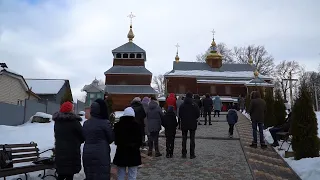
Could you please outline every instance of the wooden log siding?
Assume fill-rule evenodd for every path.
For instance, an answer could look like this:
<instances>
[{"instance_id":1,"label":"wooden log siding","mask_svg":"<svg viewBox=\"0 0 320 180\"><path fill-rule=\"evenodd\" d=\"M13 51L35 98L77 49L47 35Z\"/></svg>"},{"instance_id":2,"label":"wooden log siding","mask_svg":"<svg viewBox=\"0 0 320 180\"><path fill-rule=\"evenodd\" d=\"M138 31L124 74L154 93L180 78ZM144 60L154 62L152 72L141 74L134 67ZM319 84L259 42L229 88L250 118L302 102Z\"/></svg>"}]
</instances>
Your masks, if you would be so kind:
<instances>
[{"instance_id":1,"label":"wooden log siding","mask_svg":"<svg viewBox=\"0 0 320 180\"><path fill-rule=\"evenodd\" d=\"M183 94L187 93L189 91L193 93L196 93L197 91L197 83L196 78L192 78L178 77L169 77L171 78L167 78L167 91L168 93ZM183 91L184 89L184 93Z\"/></svg>"},{"instance_id":2,"label":"wooden log siding","mask_svg":"<svg viewBox=\"0 0 320 180\"><path fill-rule=\"evenodd\" d=\"M106 81L105 79L106 84L113 85L150 85L152 77L151 75L147 75L129 74L109 74L107 75L106 76Z\"/></svg>"},{"instance_id":3,"label":"wooden log siding","mask_svg":"<svg viewBox=\"0 0 320 180\"><path fill-rule=\"evenodd\" d=\"M134 97L140 97L142 100L144 96L150 97L150 95L148 94L112 94L110 95L113 101L113 110L116 111L123 111L125 108L130 106L131 102L132 101Z\"/></svg>"},{"instance_id":4,"label":"wooden log siding","mask_svg":"<svg viewBox=\"0 0 320 180\"><path fill-rule=\"evenodd\" d=\"M119 59L115 58L113 61L113 66L119 65L120 66L145 66L145 62L144 59L129 59L131 58L125 59Z\"/></svg>"}]
</instances>

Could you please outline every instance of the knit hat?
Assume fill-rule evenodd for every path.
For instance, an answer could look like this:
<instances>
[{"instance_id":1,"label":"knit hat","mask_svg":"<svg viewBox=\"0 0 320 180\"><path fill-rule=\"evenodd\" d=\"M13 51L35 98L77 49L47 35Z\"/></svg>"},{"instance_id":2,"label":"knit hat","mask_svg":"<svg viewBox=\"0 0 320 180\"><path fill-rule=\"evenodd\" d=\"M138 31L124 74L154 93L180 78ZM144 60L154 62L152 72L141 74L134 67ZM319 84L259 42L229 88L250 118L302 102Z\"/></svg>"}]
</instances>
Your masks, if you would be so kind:
<instances>
[{"instance_id":1,"label":"knit hat","mask_svg":"<svg viewBox=\"0 0 320 180\"><path fill-rule=\"evenodd\" d=\"M124 111L123 116L126 116L135 117L135 113L132 107L127 107Z\"/></svg>"},{"instance_id":2,"label":"knit hat","mask_svg":"<svg viewBox=\"0 0 320 180\"><path fill-rule=\"evenodd\" d=\"M134 102L141 102L141 98L140 97L136 97L131 101Z\"/></svg>"},{"instance_id":3,"label":"knit hat","mask_svg":"<svg viewBox=\"0 0 320 180\"><path fill-rule=\"evenodd\" d=\"M68 102L64 102L61 106L60 108L60 112L64 113L71 112L73 109L73 104L71 102L67 101Z\"/></svg>"},{"instance_id":4,"label":"knit hat","mask_svg":"<svg viewBox=\"0 0 320 180\"><path fill-rule=\"evenodd\" d=\"M145 96L142 100L142 103L147 103L147 105L150 101L150 98L146 97Z\"/></svg>"},{"instance_id":5,"label":"knit hat","mask_svg":"<svg viewBox=\"0 0 320 180\"><path fill-rule=\"evenodd\" d=\"M193 94L190 92L189 91L186 95L186 97L191 98L192 98Z\"/></svg>"}]
</instances>

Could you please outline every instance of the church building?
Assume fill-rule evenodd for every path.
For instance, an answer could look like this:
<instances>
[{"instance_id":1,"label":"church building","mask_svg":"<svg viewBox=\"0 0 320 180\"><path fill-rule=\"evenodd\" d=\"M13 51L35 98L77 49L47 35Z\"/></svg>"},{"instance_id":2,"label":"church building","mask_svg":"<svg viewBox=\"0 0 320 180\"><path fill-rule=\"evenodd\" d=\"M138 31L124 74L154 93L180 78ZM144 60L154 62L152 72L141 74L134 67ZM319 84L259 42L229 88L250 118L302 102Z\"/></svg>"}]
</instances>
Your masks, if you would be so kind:
<instances>
[{"instance_id":1,"label":"church building","mask_svg":"<svg viewBox=\"0 0 320 180\"><path fill-rule=\"evenodd\" d=\"M250 61L248 64L226 64L222 63L223 56L217 51L217 48L214 37L210 48L210 52L206 58L206 62L194 62L180 61L178 50L173 65L173 69L164 75L165 79L166 92L169 93L184 94L189 91L195 94L204 95L208 92L212 97L217 95L226 97L225 99L232 98L235 100L240 95L243 97L252 91L257 89L257 87L261 87L264 89L267 87L273 87L272 81L272 77L260 74L255 68Z\"/></svg>"}]
</instances>

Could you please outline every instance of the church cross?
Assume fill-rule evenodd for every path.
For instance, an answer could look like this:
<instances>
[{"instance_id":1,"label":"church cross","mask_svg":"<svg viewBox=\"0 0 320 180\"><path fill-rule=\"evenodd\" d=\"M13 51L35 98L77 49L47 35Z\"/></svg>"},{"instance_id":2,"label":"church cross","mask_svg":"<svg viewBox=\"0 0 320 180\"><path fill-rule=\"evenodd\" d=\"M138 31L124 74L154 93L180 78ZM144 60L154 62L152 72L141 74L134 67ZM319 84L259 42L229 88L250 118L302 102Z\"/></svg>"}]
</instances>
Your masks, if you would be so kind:
<instances>
[{"instance_id":1,"label":"church cross","mask_svg":"<svg viewBox=\"0 0 320 180\"><path fill-rule=\"evenodd\" d=\"M210 31L212 34L214 38L215 32L214 28L212 31Z\"/></svg>"},{"instance_id":2,"label":"church cross","mask_svg":"<svg viewBox=\"0 0 320 180\"><path fill-rule=\"evenodd\" d=\"M130 19L130 23L132 26L132 19L137 16L133 15L132 11L127 17L131 18Z\"/></svg>"},{"instance_id":3,"label":"church cross","mask_svg":"<svg viewBox=\"0 0 320 180\"><path fill-rule=\"evenodd\" d=\"M175 45L177 49L177 54L178 52L179 47L180 47L178 43Z\"/></svg>"}]
</instances>

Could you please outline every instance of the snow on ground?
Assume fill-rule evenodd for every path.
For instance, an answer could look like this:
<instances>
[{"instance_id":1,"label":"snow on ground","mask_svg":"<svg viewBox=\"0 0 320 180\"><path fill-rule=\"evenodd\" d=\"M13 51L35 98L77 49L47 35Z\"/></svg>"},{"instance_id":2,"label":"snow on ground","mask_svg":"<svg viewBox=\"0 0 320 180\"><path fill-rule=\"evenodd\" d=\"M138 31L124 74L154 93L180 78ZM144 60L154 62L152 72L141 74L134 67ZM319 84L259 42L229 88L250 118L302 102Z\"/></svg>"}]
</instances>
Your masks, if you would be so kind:
<instances>
[{"instance_id":1,"label":"snow on ground","mask_svg":"<svg viewBox=\"0 0 320 180\"><path fill-rule=\"evenodd\" d=\"M289 158L284 158L285 151L283 150L278 150L279 147L274 148L283 158L295 172L299 175L302 180L319 180L320 178L320 157L314 158L306 158L299 160L294 160L294 158L293 157ZM264 132L265 139L271 144L273 143L273 139L268 129L267 128ZM316 112L318 123L318 137L320 137L320 112ZM286 142L282 147L282 149L287 149L289 145ZM292 148L290 147L289 151L292 151ZM281 145L282 141L278 143Z\"/></svg>"},{"instance_id":2,"label":"snow on ground","mask_svg":"<svg viewBox=\"0 0 320 180\"><path fill-rule=\"evenodd\" d=\"M121 117L121 115L122 117L124 112L122 111L115 111L114 115L115 113L115 116L116 120L117 119Z\"/></svg>"},{"instance_id":3,"label":"snow on ground","mask_svg":"<svg viewBox=\"0 0 320 180\"><path fill-rule=\"evenodd\" d=\"M7 144L28 143L33 142L37 143L40 150L40 152L54 147L54 122L52 121L49 123L32 123L29 121L23 125L17 126L8 126L0 125L0 133L1 131L0 140L0 144ZM31 176L29 180L39 180L42 178L37 177L41 172L36 172L28 174ZM83 168L80 173L75 175L75 180L81 180L85 179ZM53 117L49 114L38 112L33 116L38 116L47 118L51 118ZM111 144L111 160L113 160L115 154L116 146L113 144ZM24 180L24 175L20 175L16 176L12 176L7 178L8 180L15 179L20 177ZM51 155L50 151L41 156L48 157ZM27 163L22 163L17 165L19 166L27 165ZM81 122L82 126L86 119L82 116L83 121ZM47 172L50 174L53 174L52 170ZM46 180L52 180L49 176ZM80 149L82 150L83 145Z\"/></svg>"}]
</instances>

